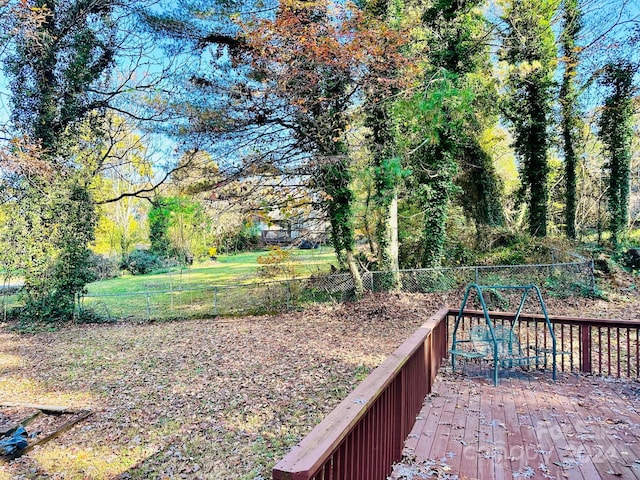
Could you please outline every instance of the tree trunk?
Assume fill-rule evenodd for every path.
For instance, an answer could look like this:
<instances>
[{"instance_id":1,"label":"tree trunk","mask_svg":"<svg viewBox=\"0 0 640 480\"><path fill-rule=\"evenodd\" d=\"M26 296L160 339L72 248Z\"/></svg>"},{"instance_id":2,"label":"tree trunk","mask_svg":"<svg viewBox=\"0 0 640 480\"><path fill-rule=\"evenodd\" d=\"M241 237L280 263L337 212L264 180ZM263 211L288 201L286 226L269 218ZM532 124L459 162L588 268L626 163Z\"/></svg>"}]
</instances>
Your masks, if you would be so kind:
<instances>
[{"instance_id":1,"label":"tree trunk","mask_svg":"<svg viewBox=\"0 0 640 480\"><path fill-rule=\"evenodd\" d=\"M394 290L401 290L402 288L401 278L399 270L399 258L398 221L398 195L396 191L389 207L389 223L390 235L389 250L391 261L390 265L392 273L392 286Z\"/></svg>"},{"instance_id":2,"label":"tree trunk","mask_svg":"<svg viewBox=\"0 0 640 480\"><path fill-rule=\"evenodd\" d=\"M364 293L364 289L362 279L356 263L354 254L352 249L347 249L345 253L347 264L354 283L354 291L356 298L362 297Z\"/></svg>"},{"instance_id":3,"label":"tree trunk","mask_svg":"<svg viewBox=\"0 0 640 480\"><path fill-rule=\"evenodd\" d=\"M575 79L579 60L576 45L576 39L581 29L581 15L578 5L578 0L566 0L563 5L563 14L564 26L561 38L562 51L565 65L562 85L560 90L561 120L564 153L565 159L565 180L566 184L565 201L565 231L568 238L576 239L576 210L577 202L576 183L577 149L579 142L576 125L580 118L577 105L577 94L575 86Z\"/></svg>"}]
</instances>

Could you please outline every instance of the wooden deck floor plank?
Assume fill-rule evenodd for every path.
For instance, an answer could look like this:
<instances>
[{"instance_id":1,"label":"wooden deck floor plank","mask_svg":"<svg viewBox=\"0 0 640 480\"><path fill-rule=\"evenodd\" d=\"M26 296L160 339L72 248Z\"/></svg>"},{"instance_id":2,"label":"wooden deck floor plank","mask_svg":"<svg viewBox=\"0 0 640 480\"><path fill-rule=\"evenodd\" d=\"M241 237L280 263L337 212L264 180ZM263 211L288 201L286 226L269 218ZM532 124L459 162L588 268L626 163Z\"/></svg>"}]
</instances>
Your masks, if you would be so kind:
<instances>
[{"instance_id":1,"label":"wooden deck floor plank","mask_svg":"<svg viewBox=\"0 0 640 480\"><path fill-rule=\"evenodd\" d=\"M457 398L452 428L452 433L449 438L447 446L447 453L448 457L446 463L451 466L452 470L458 473L461 478L474 478L477 474L477 459L475 454L473 458L473 465L469 465L469 459L464 457L468 443L465 439L468 430L473 431L472 419L475 417L477 423L477 414L470 414L469 405L473 402L471 393L473 389L472 383L467 380L458 382L459 386L457 393Z\"/></svg>"},{"instance_id":2,"label":"wooden deck floor plank","mask_svg":"<svg viewBox=\"0 0 640 480\"><path fill-rule=\"evenodd\" d=\"M573 457L579 464L578 468L583 474L585 479L596 478L620 478L613 474L619 471L610 454L615 450L610 441L602 423L597 420L602 414L604 397L593 392L588 379L567 380L562 391L561 398L567 412L572 412L567 418L572 427L566 434L569 439L569 443ZM637 478L635 474L631 472L631 476L627 474L625 478Z\"/></svg>"},{"instance_id":3,"label":"wooden deck floor plank","mask_svg":"<svg viewBox=\"0 0 640 480\"><path fill-rule=\"evenodd\" d=\"M622 383L612 383L610 390L613 393L605 393L606 397L605 408L607 415L608 430L611 432L610 438L619 452L628 452L632 462L636 459L640 459L640 409L640 404L633 402L624 391L626 384ZM630 460L625 455L624 460Z\"/></svg>"},{"instance_id":4,"label":"wooden deck floor plank","mask_svg":"<svg viewBox=\"0 0 640 480\"><path fill-rule=\"evenodd\" d=\"M509 439L507 434L504 410L503 389L491 386L493 388L491 404L491 418L489 420L493 431L494 445L497 454L494 460L495 464L495 476L496 480L512 479L513 466L509 454Z\"/></svg>"},{"instance_id":5,"label":"wooden deck floor plank","mask_svg":"<svg viewBox=\"0 0 640 480\"><path fill-rule=\"evenodd\" d=\"M422 430L418 430L414 429L410 435L415 442L412 444L413 448L413 453L417 460L421 461L429 458L429 454L432 447L433 442L436 437L436 432L438 424L446 399L446 392L439 393L444 386L440 383L435 387L436 389L427 399L421 411L421 416L424 417Z\"/></svg>"},{"instance_id":6,"label":"wooden deck floor plank","mask_svg":"<svg viewBox=\"0 0 640 480\"><path fill-rule=\"evenodd\" d=\"M481 396L480 391L473 382L468 382L468 401L465 408L466 418L464 433L461 442L463 446L462 451L462 460L459 474L462 479L470 479L483 478L480 474L480 458L478 454L480 442L480 432Z\"/></svg>"},{"instance_id":7,"label":"wooden deck floor plank","mask_svg":"<svg viewBox=\"0 0 640 480\"><path fill-rule=\"evenodd\" d=\"M443 395L444 399L444 403L440 417L435 432L431 449L427 458L438 461L447 459L447 449L449 437L454 433L454 423L455 408L457 401L457 389L453 389L452 380L444 380L449 384L447 388L449 393L447 395Z\"/></svg>"},{"instance_id":8,"label":"wooden deck floor plank","mask_svg":"<svg viewBox=\"0 0 640 480\"><path fill-rule=\"evenodd\" d=\"M478 478L491 480L495 478L496 463L499 453L495 449L495 442L493 434L493 428L490 423L492 419L492 401L493 393L485 388L484 385L476 382L480 407L478 427L478 446L476 451L478 456L477 464L478 466Z\"/></svg>"},{"instance_id":9,"label":"wooden deck floor plank","mask_svg":"<svg viewBox=\"0 0 640 480\"><path fill-rule=\"evenodd\" d=\"M576 432L576 441L580 442L586 457L590 459L601 478L614 477L614 473L618 472L618 465L612 461L612 453L617 451L608 438L599 419L602 417L602 399L595 396L590 396L588 391L582 391L586 387L582 385L574 390L573 404L577 415L571 419ZM631 472L632 477L627 478L638 478Z\"/></svg>"},{"instance_id":10,"label":"wooden deck floor plank","mask_svg":"<svg viewBox=\"0 0 640 480\"><path fill-rule=\"evenodd\" d=\"M427 431L427 426L426 424L431 413L431 406L428 404L432 403L430 399L425 399L425 402L416 418L411 431L405 442L404 448L405 450L414 452L417 446L418 441L422 432Z\"/></svg>"},{"instance_id":11,"label":"wooden deck floor plank","mask_svg":"<svg viewBox=\"0 0 640 480\"><path fill-rule=\"evenodd\" d=\"M528 443L522 434L514 397L514 394L521 396L522 386L511 381L511 379L504 379L502 387L504 393L502 399L502 408L504 415L505 430L507 435L508 454L513 472L521 472L524 468L528 466Z\"/></svg>"},{"instance_id":12,"label":"wooden deck floor plank","mask_svg":"<svg viewBox=\"0 0 640 480\"><path fill-rule=\"evenodd\" d=\"M590 398L598 397L598 415L592 416L592 422L599 424L601 432L599 439L604 448L606 444L605 454L612 466L612 471L617 474L632 475L635 479L640 479L640 465L634 461L640 458L640 416L634 408L629 409L623 402L619 394L619 384L612 383L610 387L605 390L596 383L591 393Z\"/></svg>"},{"instance_id":13,"label":"wooden deck floor plank","mask_svg":"<svg viewBox=\"0 0 640 480\"><path fill-rule=\"evenodd\" d=\"M576 409L576 399L577 380L571 380L571 375L559 380L559 388L556 389L555 398L564 415L561 421L558 421L558 432L553 432L558 434L562 433L562 437L553 437L556 448L560 453L570 461L578 462L577 468L582 474L584 480L597 479L600 475L591 457L587 453L580 437L580 433L576 429L577 419L580 414ZM575 469L569 469L568 473L578 476ZM564 438L565 442L561 443L560 438Z\"/></svg>"},{"instance_id":14,"label":"wooden deck floor plank","mask_svg":"<svg viewBox=\"0 0 640 480\"><path fill-rule=\"evenodd\" d=\"M537 388L526 389L523 393L523 397L539 444L539 452L543 452L538 467L541 471L545 468L547 474L555 478L565 478L565 475L576 480L587 480L594 477L585 476L583 471L579 469L573 454L573 450L565 433L562 429L562 425L566 425L568 421L566 408L560 402L557 393L557 386L548 381L542 380Z\"/></svg>"},{"instance_id":15,"label":"wooden deck floor plank","mask_svg":"<svg viewBox=\"0 0 640 480\"><path fill-rule=\"evenodd\" d=\"M537 403L535 399L531 394L533 387L530 382L520 382L520 384L514 382L507 412L513 411L518 425L521 443L517 443L518 439L514 437L514 444L522 446L517 449L512 446L512 456L520 457L519 469L518 472L523 473L529 471L535 472L536 478L542 478L545 473L550 474L552 469L548 468L545 453L551 450L543 448L538 437L539 431L538 420L531 412L536 409Z\"/></svg>"},{"instance_id":16,"label":"wooden deck floor plank","mask_svg":"<svg viewBox=\"0 0 640 480\"><path fill-rule=\"evenodd\" d=\"M637 389L626 395L601 379L562 375L556 384L536 373L503 377L496 388L488 378L468 378L444 374L444 381L438 379L434 388L436 395L425 402L425 407L406 445L414 445L417 460L443 460L460 479L502 480L516 478L590 480L617 478L640 479L640 432L640 396Z\"/></svg>"}]
</instances>

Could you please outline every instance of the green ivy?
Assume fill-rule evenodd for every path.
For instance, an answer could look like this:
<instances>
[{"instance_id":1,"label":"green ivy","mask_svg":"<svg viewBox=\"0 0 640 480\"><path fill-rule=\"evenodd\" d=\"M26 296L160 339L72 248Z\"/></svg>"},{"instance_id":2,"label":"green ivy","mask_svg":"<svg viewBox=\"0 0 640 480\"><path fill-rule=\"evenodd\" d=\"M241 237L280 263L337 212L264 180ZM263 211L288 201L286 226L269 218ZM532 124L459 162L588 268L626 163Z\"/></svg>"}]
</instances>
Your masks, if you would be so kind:
<instances>
[{"instance_id":1,"label":"green ivy","mask_svg":"<svg viewBox=\"0 0 640 480\"><path fill-rule=\"evenodd\" d=\"M606 65L603 71L602 84L612 91L606 99L599 123L599 135L604 145L608 160L606 165L609 172L607 196L609 201L608 206L611 217L610 226L612 241L616 249L621 248L622 238L627 229L630 176L631 145L633 136L633 96L634 92L633 77L638 68L624 60Z\"/></svg>"},{"instance_id":2,"label":"green ivy","mask_svg":"<svg viewBox=\"0 0 640 480\"><path fill-rule=\"evenodd\" d=\"M553 96L553 76L556 60L555 38L551 24L555 13L555 0L512 0L507 2L503 19L507 25L500 57L508 64L507 91L502 103L503 112L513 126L514 144L516 152L521 161L522 194L527 198L529 210L529 231L532 236L544 237L547 233L547 207L549 196L547 180L549 172L547 153L549 142L548 131L551 103Z\"/></svg>"}]
</instances>

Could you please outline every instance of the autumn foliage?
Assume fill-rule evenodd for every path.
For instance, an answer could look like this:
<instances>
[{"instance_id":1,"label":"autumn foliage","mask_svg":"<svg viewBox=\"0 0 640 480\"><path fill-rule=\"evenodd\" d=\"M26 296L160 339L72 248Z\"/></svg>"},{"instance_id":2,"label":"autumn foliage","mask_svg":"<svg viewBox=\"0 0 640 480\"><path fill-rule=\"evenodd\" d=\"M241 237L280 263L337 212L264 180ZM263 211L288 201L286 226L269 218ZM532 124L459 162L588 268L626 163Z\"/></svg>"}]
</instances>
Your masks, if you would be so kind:
<instances>
[{"instance_id":1,"label":"autumn foliage","mask_svg":"<svg viewBox=\"0 0 640 480\"><path fill-rule=\"evenodd\" d=\"M358 100L357 96L366 87L375 85L381 99L404 81L393 73L406 66L406 57L401 54L407 37L378 19L372 18L352 4L338 5L324 1L312 2L283 1L274 19L256 19L242 24L242 42L245 46L241 53L252 68L253 94L259 98L279 98L278 106L271 111L279 122L291 120L290 115L307 117L316 133L328 133L322 122L332 123L339 120L329 118L341 114ZM317 139L321 147L324 142L334 142L339 139L340 131L334 127L332 137ZM304 133L312 135L308 127Z\"/></svg>"}]
</instances>

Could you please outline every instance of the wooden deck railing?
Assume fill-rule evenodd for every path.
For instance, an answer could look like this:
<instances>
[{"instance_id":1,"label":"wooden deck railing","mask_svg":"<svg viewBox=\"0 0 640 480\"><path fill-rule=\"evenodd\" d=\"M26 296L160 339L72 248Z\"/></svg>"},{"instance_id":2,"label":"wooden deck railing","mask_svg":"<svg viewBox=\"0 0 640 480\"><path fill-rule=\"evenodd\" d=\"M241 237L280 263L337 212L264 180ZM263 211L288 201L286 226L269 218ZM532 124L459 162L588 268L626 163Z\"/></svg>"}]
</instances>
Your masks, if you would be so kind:
<instances>
[{"instance_id":1,"label":"wooden deck railing","mask_svg":"<svg viewBox=\"0 0 640 480\"><path fill-rule=\"evenodd\" d=\"M273 469L273 480L385 480L390 473L393 463L400 460L403 445L426 395L431 391L431 386L451 342L451 332L458 310L443 308L436 313L375 370L289 453ZM565 352L558 357L558 370L581 372L618 377L638 378L640 370L640 320L630 321L549 316L557 339L558 351ZM523 345L535 343L536 348L546 348L551 340L544 327L544 318L539 315L521 314L518 332ZM464 329L484 320L482 311L464 311ZM498 323L514 319L514 313L491 312L491 318Z\"/></svg>"},{"instance_id":2,"label":"wooden deck railing","mask_svg":"<svg viewBox=\"0 0 640 480\"><path fill-rule=\"evenodd\" d=\"M640 320L619 320L550 316L557 341L557 350L564 353L557 357L559 371L591 373L597 375L626 378L638 378L640 370ZM523 345L535 343L535 347L547 348L550 343L550 338L544 327L544 318L540 315L520 314L519 337ZM465 311L465 327L485 321L481 311ZM514 317L514 313L498 312L491 312L490 317L497 323L511 321ZM450 310L448 317L448 325L453 324L458 311Z\"/></svg>"},{"instance_id":3,"label":"wooden deck railing","mask_svg":"<svg viewBox=\"0 0 640 480\"><path fill-rule=\"evenodd\" d=\"M447 334L446 317L450 310L443 308L433 316L376 369L291 451L273 469L273 480L363 480L386 479L391 470L392 464L400 458L404 442L414 423L425 397L429 392L442 360L446 355Z\"/></svg>"}]
</instances>

